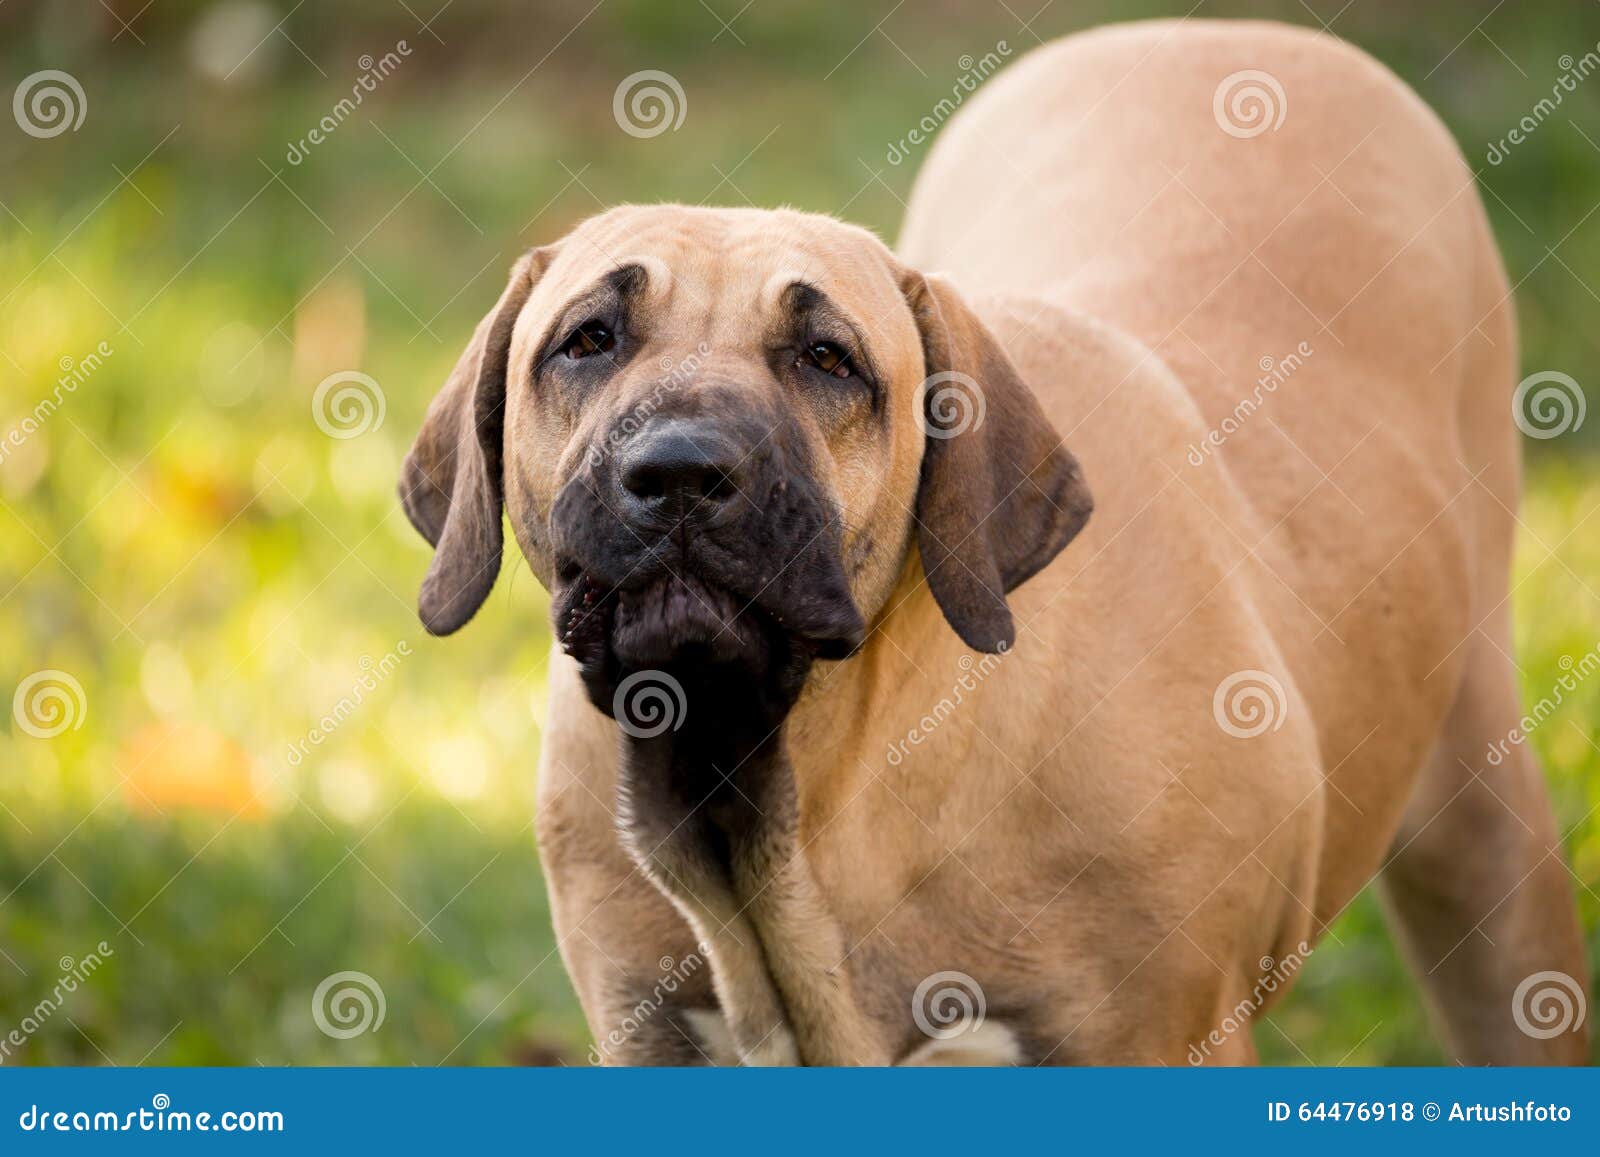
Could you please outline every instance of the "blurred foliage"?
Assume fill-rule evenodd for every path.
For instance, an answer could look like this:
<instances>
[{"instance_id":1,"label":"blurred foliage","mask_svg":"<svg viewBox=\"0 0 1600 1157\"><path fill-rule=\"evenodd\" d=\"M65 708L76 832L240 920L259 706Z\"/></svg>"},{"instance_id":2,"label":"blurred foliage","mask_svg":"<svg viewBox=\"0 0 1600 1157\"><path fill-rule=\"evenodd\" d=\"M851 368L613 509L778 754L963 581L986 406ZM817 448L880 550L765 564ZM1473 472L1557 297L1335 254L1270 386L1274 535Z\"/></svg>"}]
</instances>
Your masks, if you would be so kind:
<instances>
[{"instance_id":1,"label":"blurred foliage","mask_svg":"<svg viewBox=\"0 0 1600 1157\"><path fill-rule=\"evenodd\" d=\"M88 100L82 127L47 140L0 130L0 433L15 429L47 397L65 400L0 461L0 687L45 667L69 672L84 688L79 726L41 740L5 718L0 737L0 1033L49 993L65 956L79 961L104 939L115 953L12 1057L39 1063L455 1063L580 1058L586 1034L554 948L530 827L547 638L543 593L514 554L488 608L449 646L422 634L412 608L428 552L393 503L395 469L425 406L519 248L554 238L585 214L626 199L782 204L838 213L892 236L916 168L884 157L962 72L958 59L1115 19L1186 13L1188 3L986 3L577 0L515 6L472 0L63 2L0 5L0 54L7 91L40 68L70 71ZM1593 360L1600 240L1600 81L1580 88L1499 165L1485 154L1600 37L1594 5L1296 1L1202 4L1196 15L1263 15L1332 28L1385 60L1439 110L1473 160L1517 287L1526 368L1582 372ZM1441 1057L1370 896L1361 898L1310 962L1295 993L1256 1033L1265 1058L1282 1063L1416 1063ZM1599 502L1590 425L1536 450L1516 599L1525 686L1535 698L1599 638L1600 546L1582 523ZM1552 778L1592 943L1600 918L1600 755L1593 738L1600 686L1587 686L1533 737ZM375 976L388 998L383 1028L349 1041L323 1036L305 1014L318 981L347 968ZM618 132L611 101L620 78L647 67L672 72L688 99L681 129L646 141ZM357 438L330 439L311 418L313 390L330 374L355 369L375 378L386 402L382 423ZM288 153L401 40L404 60L297 165ZM360 686L359 703L343 726L319 723Z\"/></svg>"}]
</instances>

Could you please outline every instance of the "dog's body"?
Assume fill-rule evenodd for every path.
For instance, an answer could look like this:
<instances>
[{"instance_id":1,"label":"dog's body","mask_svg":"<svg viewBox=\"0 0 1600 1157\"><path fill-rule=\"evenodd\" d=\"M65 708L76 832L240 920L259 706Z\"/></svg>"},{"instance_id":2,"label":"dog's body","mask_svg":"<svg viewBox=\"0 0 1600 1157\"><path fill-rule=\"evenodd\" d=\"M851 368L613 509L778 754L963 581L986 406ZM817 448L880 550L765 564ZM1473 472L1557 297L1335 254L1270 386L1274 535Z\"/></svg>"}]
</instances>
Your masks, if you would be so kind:
<instances>
[{"instance_id":1,"label":"dog's body","mask_svg":"<svg viewBox=\"0 0 1600 1157\"><path fill-rule=\"evenodd\" d=\"M945 532L934 452L897 433L830 435L824 488L842 511L844 572L868 630L850 658L800 662L793 689L745 742L718 747L719 692L688 695L687 716L711 732L622 742L602 706L629 665L570 628L552 662L537 821L562 950L604 1059L621 1063L700 1061L1130 1063L1251 1060L1248 1018L1276 997L1333 918L1378 871L1453 1050L1466 1063L1581 1060L1580 1034L1537 1040L1515 1028L1511 993L1532 972L1586 973L1565 872L1539 769L1524 746L1491 768L1484 756L1519 718L1506 587L1520 469L1509 400L1516 367L1514 323L1503 271L1469 172L1436 119L1390 73L1338 41L1276 26L1188 22L1116 28L1049 45L994 80L947 128L919 180L898 253L905 266L946 270L1081 464L1097 511L1079 535L1088 506L1072 463L999 481L978 520ZM578 232L616 268L639 250L714 296L773 249L866 322L884 380L967 366L945 282L908 291L926 366L873 299L844 227L813 217L664 208L612 213ZM510 457L527 444L569 463L588 434L553 434L507 399L505 504L537 574L564 591L556 483L518 479ZM962 545L1018 520L1006 498L1037 491L1057 510L1044 547L997 563L1015 623L984 620L949 577L983 569ZM1281 126L1246 138L1224 131L1223 79L1252 68L1272 75L1288 105ZM995 438L1028 417L979 358ZM511 375L535 361L514 312L501 327ZM570 241L518 309L550 312L541 293L573 261ZM689 749L711 765L703 799L683 795ZM984 1013L949 1025L953 990Z\"/></svg>"}]
</instances>

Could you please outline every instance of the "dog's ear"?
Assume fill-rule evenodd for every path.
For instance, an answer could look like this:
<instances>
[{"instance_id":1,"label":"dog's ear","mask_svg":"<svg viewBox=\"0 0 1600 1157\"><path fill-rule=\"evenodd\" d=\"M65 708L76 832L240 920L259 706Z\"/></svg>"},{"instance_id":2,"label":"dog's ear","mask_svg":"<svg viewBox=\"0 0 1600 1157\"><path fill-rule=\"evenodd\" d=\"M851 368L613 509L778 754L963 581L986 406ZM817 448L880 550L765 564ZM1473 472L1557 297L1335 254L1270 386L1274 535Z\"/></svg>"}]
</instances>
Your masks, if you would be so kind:
<instances>
[{"instance_id":1,"label":"dog's ear","mask_svg":"<svg viewBox=\"0 0 1600 1157\"><path fill-rule=\"evenodd\" d=\"M502 456L507 364L514 325L547 261L543 250L532 250L517 261L498 303L479 323L471 341L429 409L416 440L403 465L399 487L400 500L412 524L437 550L420 589L419 614L426 629L437 636L454 632L470 619L490 592L502 562Z\"/></svg>"},{"instance_id":2,"label":"dog's ear","mask_svg":"<svg viewBox=\"0 0 1600 1157\"><path fill-rule=\"evenodd\" d=\"M1081 530L1092 511L1092 499L1077 462L1067 450L1034 395L992 335L945 277L907 272L902 285L921 334L926 375L915 404L927 434L916 506L918 547L929 586L947 620L967 645L984 653L1002 651L1014 641L1015 626L1004 596L1048 564Z\"/></svg>"}]
</instances>

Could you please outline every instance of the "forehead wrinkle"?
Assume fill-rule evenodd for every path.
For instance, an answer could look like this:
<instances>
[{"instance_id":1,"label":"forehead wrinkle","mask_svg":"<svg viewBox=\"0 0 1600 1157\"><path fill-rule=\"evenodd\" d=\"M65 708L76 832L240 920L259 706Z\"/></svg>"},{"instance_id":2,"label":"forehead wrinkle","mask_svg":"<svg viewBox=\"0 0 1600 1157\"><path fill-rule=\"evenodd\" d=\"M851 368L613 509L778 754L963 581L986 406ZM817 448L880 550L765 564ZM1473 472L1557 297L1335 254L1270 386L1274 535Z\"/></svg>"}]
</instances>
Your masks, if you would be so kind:
<instances>
[{"instance_id":1,"label":"forehead wrinkle","mask_svg":"<svg viewBox=\"0 0 1600 1157\"><path fill-rule=\"evenodd\" d=\"M781 271L768 279L762 290L762 306L776 316L781 316L785 308L785 297L798 288L804 290L815 299L812 303L813 311L830 315L842 323L856 335L861 349L850 351L869 356L868 346L876 345L881 339L881 332L870 317L863 317L842 303L814 279L801 272L791 269Z\"/></svg>"},{"instance_id":2,"label":"forehead wrinkle","mask_svg":"<svg viewBox=\"0 0 1600 1157\"><path fill-rule=\"evenodd\" d=\"M642 255L611 259L607 268L565 297L557 310L558 315L564 313L580 302L595 301L617 294L625 296L639 292L648 297L656 297L670 293L673 280L670 268L654 257ZM637 271L642 274L642 287L627 287L619 276L625 271Z\"/></svg>"},{"instance_id":3,"label":"forehead wrinkle","mask_svg":"<svg viewBox=\"0 0 1600 1157\"><path fill-rule=\"evenodd\" d=\"M817 274L818 265L823 256L804 243L811 235L802 228L801 220L784 217L783 231L776 244L782 255L780 269L763 286L761 304L766 307L770 301L774 306L792 284L799 283L821 290L824 277ZM751 243L763 249L772 249L773 243L764 236L751 236Z\"/></svg>"},{"instance_id":4,"label":"forehead wrinkle","mask_svg":"<svg viewBox=\"0 0 1600 1157\"><path fill-rule=\"evenodd\" d=\"M664 284L667 291L656 297L655 304L664 310L680 285L697 306L707 309L714 307L725 262L716 259L724 248L722 234L692 227L687 221L676 220L652 220L646 229L630 228L619 222L617 228L626 232L628 245L642 249L647 247L653 256L650 267L662 269L668 276Z\"/></svg>"},{"instance_id":5,"label":"forehead wrinkle","mask_svg":"<svg viewBox=\"0 0 1600 1157\"><path fill-rule=\"evenodd\" d=\"M673 235L681 231L668 228L662 221L647 221L642 224L628 219L607 217L587 222L574 233L574 239L583 242L613 270L631 263L644 266L652 282L666 278L669 282L673 266L682 247L683 238Z\"/></svg>"},{"instance_id":6,"label":"forehead wrinkle","mask_svg":"<svg viewBox=\"0 0 1600 1157\"><path fill-rule=\"evenodd\" d=\"M758 296L758 304L764 313L776 314L781 312L786 296L794 286L805 286L817 289L814 281L802 271L786 267L768 277L761 287Z\"/></svg>"},{"instance_id":7,"label":"forehead wrinkle","mask_svg":"<svg viewBox=\"0 0 1600 1157\"><path fill-rule=\"evenodd\" d=\"M565 282L576 282L580 287L565 294L560 308L565 309L585 297L601 295L607 290L618 272L633 267L643 272L643 286L635 291L648 300L663 300L671 295L675 280L672 264L653 253L634 248L638 238L632 235L619 239L629 244L608 246L606 236L591 236L592 230L578 230L573 239L582 243L589 254L599 260L593 264L584 262L582 254L575 252L570 255L572 271L560 279ZM596 272L595 264L602 266Z\"/></svg>"}]
</instances>

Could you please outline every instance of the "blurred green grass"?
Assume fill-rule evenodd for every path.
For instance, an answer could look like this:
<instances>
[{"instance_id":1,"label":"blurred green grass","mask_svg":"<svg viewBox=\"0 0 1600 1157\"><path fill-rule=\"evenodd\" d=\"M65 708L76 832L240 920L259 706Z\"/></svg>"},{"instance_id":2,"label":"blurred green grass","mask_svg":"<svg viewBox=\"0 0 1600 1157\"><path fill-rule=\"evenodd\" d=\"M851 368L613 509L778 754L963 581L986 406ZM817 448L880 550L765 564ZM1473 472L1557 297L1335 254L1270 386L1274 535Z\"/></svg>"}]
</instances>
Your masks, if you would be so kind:
<instances>
[{"instance_id":1,"label":"blurred green grass","mask_svg":"<svg viewBox=\"0 0 1600 1157\"><path fill-rule=\"evenodd\" d=\"M471 1063L581 1057L587 1037L554 949L530 828L547 636L543 593L514 554L484 614L448 645L425 637L412 608L428 550L394 508L392 483L411 431L517 251L616 201L669 199L796 206L841 214L892 237L916 168L884 155L960 76L958 59L1119 18L1186 12L1186 3L1054 3L1039 15L997 3L755 4L544 3L516 15L482 0L439 5L190 3L0 6L0 53L8 89L38 68L65 68L82 82L89 104L82 129L46 140L0 130L0 433L15 427L104 341L113 351L0 467L0 686L46 667L70 672L85 691L83 725L46 741L6 723L0 735L0 1035L54 986L63 956L79 960L104 939L115 953L10 1059L54 1063ZM1600 87L1581 87L1499 166L1483 155L1600 36L1593 5L1412 4L1204 3L1196 15L1273 15L1307 25L1323 19L1397 69L1444 115L1479 174L1517 290L1526 368L1583 373L1593 361L1597 294L1584 280L1600 259ZM1288 1000L1255 1033L1264 1058L1280 1063L1412 1063L1441 1059L1369 894L1339 921ZM1535 699L1600 638L1600 540L1583 522L1600 501L1591 424L1535 451L1515 602L1524 684ZM1586 686L1533 736L1552 781L1592 947L1600 951L1599 688ZM321 978L349 968L378 978L388 999L383 1029L348 1041L316 1032L307 1006ZM672 72L689 102L681 130L643 141L618 131L610 103L620 78L646 67ZM330 439L311 418L312 390L330 373L369 373L386 400L383 424L356 439ZM400 39L411 55L299 165L285 153ZM409 650L328 739L295 761L290 749L402 643Z\"/></svg>"}]
</instances>

